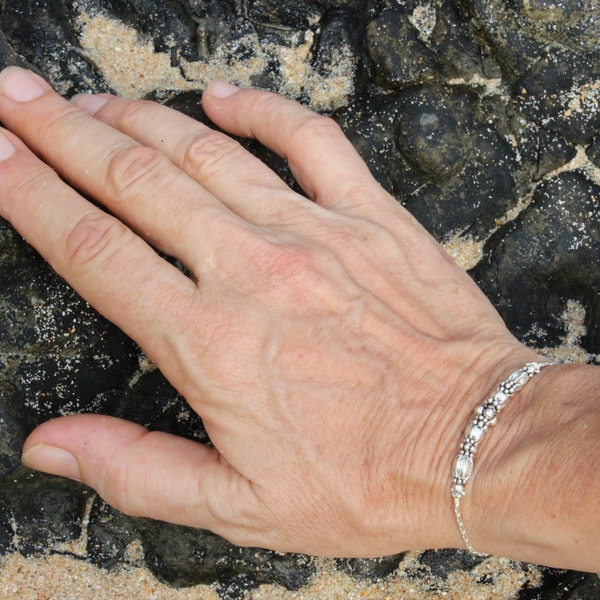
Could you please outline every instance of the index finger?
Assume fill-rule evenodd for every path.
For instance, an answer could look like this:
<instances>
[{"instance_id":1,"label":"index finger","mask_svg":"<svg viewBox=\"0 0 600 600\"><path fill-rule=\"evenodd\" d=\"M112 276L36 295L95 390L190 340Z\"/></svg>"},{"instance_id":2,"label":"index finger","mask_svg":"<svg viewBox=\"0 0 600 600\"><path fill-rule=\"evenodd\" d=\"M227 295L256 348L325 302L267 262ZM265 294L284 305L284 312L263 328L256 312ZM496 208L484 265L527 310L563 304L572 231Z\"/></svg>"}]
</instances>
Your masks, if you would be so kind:
<instances>
[{"instance_id":1,"label":"index finger","mask_svg":"<svg viewBox=\"0 0 600 600\"><path fill-rule=\"evenodd\" d=\"M212 82L203 94L203 108L210 119L218 126L234 135L255 138L288 161L291 170L304 191L319 204L329 209L353 213L362 206L368 205L369 213L373 212L373 202L383 202L397 208L397 204L392 198L382 194L382 190L371 174L367 166L333 119L314 112L292 101L273 93L249 89L240 89L221 82Z\"/></svg>"}]
</instances>

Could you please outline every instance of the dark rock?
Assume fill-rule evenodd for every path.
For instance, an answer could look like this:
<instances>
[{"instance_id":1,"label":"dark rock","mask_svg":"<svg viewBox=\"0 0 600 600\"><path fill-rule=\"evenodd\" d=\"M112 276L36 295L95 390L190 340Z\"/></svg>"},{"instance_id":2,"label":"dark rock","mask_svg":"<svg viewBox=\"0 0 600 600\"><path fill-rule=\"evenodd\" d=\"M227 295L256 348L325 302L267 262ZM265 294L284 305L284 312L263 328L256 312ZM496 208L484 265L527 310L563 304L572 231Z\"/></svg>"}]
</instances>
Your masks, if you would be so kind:
<instances>
[{"instance_id":1,"label":"dark rock","mask_svg":"<svg viewBox=\"0 0 600 600\"><path fill-rule=\"evenodd\" d=\"M25 402L22 392L16 388L3 373L0 377L0 481L4 477L9 475L21 466L21 449L26 438L32 428L30 418L23 409Z\"/></svg>"},{"instance_id":2,"label":"dark rock","mask_svg":"<svg viewBox=\"0 0 600 600\"><path fill-rule=\"evenodd\" d=\"M566 164L576 156L576 148L561 137L533 123L529 122L519 130L519 150L521 154L521 167L526 175L528 181L538 181L545 175Z\"/></svg>"},{"instance_id":3,"label":"dark rock","mask_svg":"<svg viewBox=\"0 0 600 600\"><path fill-rule=\"evenodd\" d=\"M55 87L63 94L68 95L86 91L105 91L109 88L100 72L81 54L78 39L79 28L77 24L78 4L62 0L43 2L39 0L6 0L2 3L0 15L0 26L7 43L7 53L0 51L0 59L7 62L0 62L0 68L13 64L30 67L54 83Z\"/></svg>"},{"instance_id":4,"label":"dark rock","mask_svg":"<svg viewBox=\"0 0 600 600\"><path fill-rule=\"evenodd\" d=\"M337 568L357 578L369 580L373 582L383 579L395 571L406 554L406 553L396 555L370 559L341 559L337 561Z\"/></svg>"},{"instance_id":5,"label":"dark rock","mask_svg":"<svg viewBox=\"0 0 600 600\"><path fill-rule=\"evenodd\" d=\"M557 47L552 47L544 53L516 83L515 88L522 111L536 122L576 144L588 144L600 127L600 112L599 108L600 94L598 83L600 76L600 51L583 54Z\"/></svg>"},{"instance_id":6,"label":"dark rock","mask_svg":"<svg viewBox=\"0 0 600 600\"><path fill-rule=\"evenodd\" d=\"M246 581L245 585L251 586L263 583L278 583L290 589L296 589L307 583L314 572L314 566L309 558L301 555L289 555L252 548L239 548L210 532L146 519L136 519L135 524L143 539L146 563L156 576L170 585L178 587L188 586L200 583L209 583L218 580L224 583Z\"/></svg>"},{"instance_id":7,"label":"dark rock","mask_svg":"<svg viewBox=\"0 0 600 600\"><path fill-rule=\"evenodd\" d=\"M545 569L543 575L543 581L541 585L535 588L524 588L518 596L518 600L591 600L600 597L600 580L598 575L594 574L552 569Z\"/></svg>"},{"instance_id":8,"label":"dark rock","mask_svg":"<svg viewBox=\"0 0 600 600\"><path fill-rule=\"evenodd\" d=\"M139 540L139 535L130 519L98 498L95 498L89 516L89 525L87 529L88 538L87 547L87 555L90 561L100 567L108 569L118 564L122 564L127 561L127 549L130 544Z\"/></svg>"},{"instance_id":9,"label":"dark rock","mask_svg":"<svg viewBox=\"0 0 600 600\"><path fill-rule=\"evenodd\" d=\"M0 494L0 553L4 554L15 550L13 542L14 542L14 533L11 526L11 521L12 515L9 507Z\"/></svg>"},{"instance_id":10,"label":"dark rock","mask_svg":"<svg viewBox=\"0 0 600 600\"><path fill-rule=\"evenodd\" d=\"M58 544L77 540L81 535L86 504L89 492L80 484L64 479L37 473L32 473L25 469L21 469L0 482L0 505L4 505L14 521L14 548L25 555L42 554L47 552Z\"/></svg>"},{"instance_id":11,"label":"dark rock","mask_svg":"<svg viewBox=\"0 0 600 600\"><path fill-rule=\"evenodd\" d=\"M481 563L483 558L462 550L444 549L438 550L428 550L420 554L419 561L422 566L427 567L432 575L437 579L446 580L449 575L456 571L469 571Z\"/></svg>"},{"instance_id":12,"label":"dark rock","mask_svg":"<svg viewBox=\"0 0 600 600\"><path fill-rule=\"evenodd\" d=\"M488 103L482 103L473 89L463 86L426 86L399 92L356 109L351 107L335 116L380 183L399 199L438 239L469 229L476 237L488 230L517 202L517 191L513 173L518 169L516 148L497 131L495 122L499 117L490 111Z\"/></svg>"},{"instance_id":13,"label":"dark rock","mask_svg":"<svg viewBox=\"0 0 600 600\"><path fill-rule=\"evenodd\" d=\"M549 45L559 45L574 52L593 53L598 51L597 43L600 25L596 19L597 7L594 2L581 2L577 0L566 0L559 3L542 0L516 0L512 3L501 0L455 0L455 4L462 10L464 15L473 18L485 36L494 54L504 69L509 80L523 75Z\"/></svg>"},{"instance_id":14,"label":"dark rock","mask_svg":"<svg viewBox=\"0 0 600 600\"><path fill-rule=\"evenodd\" d=\"M198 416L168 382L159 370L155 369L144 374L126 390L121 393L120 402L113 412L115 416L135 422L151 430L158 430L206 443L208 439L201 420Z\"/></svg>"},{"instance_id":15,"label":"dark rock","mask_svg":"<svg viewBox=\"0 0 600 600\"><path fill-rule=\"evenodd\" d=\"M492 63L475 43L475 33L469 21L461 20L452 2L442 1L429 3L410 2L394 3L391 7L386 3L382 11L367 25L366 34L369 53L375 67L376 81L385 86L396 87L462 77L468 79L477 74L491 76L492 71L498 74Z\"/></svg>"},{"instance_id":16,"label":"dark rock","mask_svg":"<svg viewBox=\"0 0 600 600\"><path fill-rule=\"evenodd\" d=\"M582 341L583 346L589 353L598 353L600 348L600 206L597 200L600 196L600 188L578 173L564 173L542 183L535 191L531 205L512 222L499 230L490 240L485 249L485 258L475 270L473 275L486 294L493 302L513 332L526 342L540 346L557 344L566 334L565 326L560 319L569 299L578 301L586 310L585 324L587 332Z\"/></svg>"},{"instance_id":17,"label":"dark rock","mask_svg":"<svg viewBox=\"0 0 600 600\"><path fill-rule=\"evenodd\" d=\"M370 55L380 82L393 87L399 87L408 83L423 82L437 79L438 73L436 69L437 63L435 55L420 38L418 32L410 22L407 16L402 10L387 8L377 18L370 23L367 29L367 38Z\"/></svg>"},{"instance_id":18,"label":"dark rock","mask_svg":"<svg viewBox=\"0 0 600 600\"><path fill-rule=\"evenodd\" d=\"M94 13L99 10L103 10L134 27L143 36L152 39L156 51L169 53L172 58L172 66L177 66L181 57L192 61L198 59L194 41L196 30L196 25L193 15L187 13L179 2L156 2L145 0L116 0L112 2L88 1L89 9Z\"/></svg>"}]
</instances>

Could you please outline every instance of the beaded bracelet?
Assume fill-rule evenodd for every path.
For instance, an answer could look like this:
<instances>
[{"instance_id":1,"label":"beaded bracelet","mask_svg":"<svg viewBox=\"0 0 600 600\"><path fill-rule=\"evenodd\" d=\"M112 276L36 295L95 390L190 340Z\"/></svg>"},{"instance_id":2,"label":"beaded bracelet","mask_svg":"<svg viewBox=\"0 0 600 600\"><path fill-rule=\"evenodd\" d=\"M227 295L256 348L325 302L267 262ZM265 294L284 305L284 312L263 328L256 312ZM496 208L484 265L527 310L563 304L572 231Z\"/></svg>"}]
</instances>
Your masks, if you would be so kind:
<instances>
[{"instance_id":1,"label":"beaded bracelet","mask_svg":"<svg viewBox=\"0 0 600 600\"><path fill-rule=\"evenodd\" d=\"M454 462L452 470L452 486L451 490L454 501L454 509L459 529L468 550L476 556L487 556L475 550L468 537L461 514L460 507L461 498L465 495L465 486L473 473L474 457L483 434L489 427L495 425L497 421L497 416L509 398L524 387L529 380L543 368L557 363L550 362L531 362L512 373L506 380L499 384L492 396L486 399L484 403L476 408L474 417L466 428L459 452Z\"/></svg>"}]
</instances>

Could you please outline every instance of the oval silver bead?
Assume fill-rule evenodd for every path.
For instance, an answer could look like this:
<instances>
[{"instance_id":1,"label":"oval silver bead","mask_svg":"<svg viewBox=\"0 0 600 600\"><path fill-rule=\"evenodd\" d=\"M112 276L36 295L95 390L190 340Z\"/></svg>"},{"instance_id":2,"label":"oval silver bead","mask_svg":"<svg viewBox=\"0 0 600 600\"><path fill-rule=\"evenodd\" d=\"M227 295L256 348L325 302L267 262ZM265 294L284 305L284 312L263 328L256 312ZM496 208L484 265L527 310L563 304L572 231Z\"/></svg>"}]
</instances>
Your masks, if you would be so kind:
<instances>
[{"instance_id":1,"label":"oval silver bead","mask_svg":"<svg viewBox=\"0 0 600 600\"><path fill-rule=\"evenodd\" d=\"M473 458L462 454L459 454L456 458L454 463L453 470L453 476L460 481L465 482L469 479L473 471Z\"/></svg>"}]
</instances>

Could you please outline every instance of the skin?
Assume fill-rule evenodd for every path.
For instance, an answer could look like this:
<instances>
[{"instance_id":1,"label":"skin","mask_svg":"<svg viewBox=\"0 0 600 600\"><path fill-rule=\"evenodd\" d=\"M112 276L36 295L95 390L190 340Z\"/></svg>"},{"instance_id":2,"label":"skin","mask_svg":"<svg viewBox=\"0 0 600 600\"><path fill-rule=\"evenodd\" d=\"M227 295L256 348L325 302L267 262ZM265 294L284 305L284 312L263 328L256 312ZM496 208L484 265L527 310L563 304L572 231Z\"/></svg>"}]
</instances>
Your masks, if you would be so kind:
<instances>
[{"instance_id":1,"label":"skin","mask_svg":"<svg viewBox=\"0 0 600 600\"><path fill-rule=\"evenodd\" d=\"M81 480L123 512L210 529L237 544L331 556L376 556L424 547L464 547L452 510L450 472L464 429L474 409L509 373L540 356L517 342L473 280L454 265L428 233L378 185L335 123L277 95L212 83L204 93L203 108L217 126L233 135L253 137L286 158L308 198L297 194L231 138L158 104L102 96L80 96L69 102L58 96L43 79L12 67L0 74L0 119L6 128L0 137L0 212L85 299L137 341L203 420L214 448L101 415L73 415L42 424L26 441L22 460L28 467ZM478 550L566 568L599 570L597 492L599 368L586 366L552 366L535 377L506 407L497 426L486 434L461 508L472 542ZM189 278L160 258L155 249L179 259L189 271ZM111 216L84 200L76 188L99 200Z\"/></svg>"}]
</instances>

